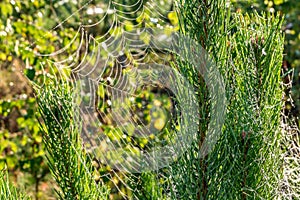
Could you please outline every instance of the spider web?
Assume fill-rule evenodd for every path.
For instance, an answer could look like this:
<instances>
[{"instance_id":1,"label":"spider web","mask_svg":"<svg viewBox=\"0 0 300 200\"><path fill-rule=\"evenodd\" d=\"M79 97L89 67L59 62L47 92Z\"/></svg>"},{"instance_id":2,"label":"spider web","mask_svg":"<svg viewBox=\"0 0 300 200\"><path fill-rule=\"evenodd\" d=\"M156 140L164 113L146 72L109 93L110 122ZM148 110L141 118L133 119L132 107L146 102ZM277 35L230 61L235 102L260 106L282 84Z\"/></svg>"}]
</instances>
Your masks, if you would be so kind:
<instances>
[{"instance_id":1,"label":"spider web","mask_svg":"<svg viewBox=\"0 0 300 200\"><path fill-rule=\"evenodd\" d=\"M74 90L74 99L80 107L80 114L82 126L82 137L85 149L89 152L98 171L96 173L99 179L108 180L107 184L111 185L112 193L117 193L127 200L129 192L135 199L137 190L135 181L139 182L141 176L132 172L143 172L147 169L158 170L171 162L165 157L171 157L171 161L176 159L186 147L183 141L187 138L177 136L178 132L172 130L189 128L183 124L191 124L187 116L182 116L182 112L197 116L197 108L193 111L187 112L187 107L194 107L193 89L171 66L172 61L175 61L171 53L159 47L167 44L158 44L152 41L155 37L168 37L171 33L164 33L161 23L166 23L169 19L165 17L170 11L164 10L162 4L167 2L150 1L146 2L141 0L132 3L114 1L100 2L90 1L82 2L80 7L72 11L65 19L57 19L57 24L50 32L55 34L66 27L73 26L77 31L70 43L50 54L36 54L40 56L46 56L56 61L49 61L50 66L55 66L52 70L58 79L66 79L72 83ZM148 116L152 117L158 113L167 116L164 121L158 118L154 121L143 118L143 110L152 99L146 96L154 93L152 108L148 109ZM73 2L62 1L57 4L63 8L68 8L70 4L77 4ZM166 152L160 150L165 144L171 144ZM161 105L164 100L169 105L167 109ZM168 96L160 101L156 100L161 95ZM183 103L192 101L192 105ZM69 50L76 46L75 51ZM59 6L56 15L59 16ZM104 29L104 33L97 33ZM175 28L169 25L169 29ZM152 27L156 26L156 32Z\"/></svg>"}]
</instances>

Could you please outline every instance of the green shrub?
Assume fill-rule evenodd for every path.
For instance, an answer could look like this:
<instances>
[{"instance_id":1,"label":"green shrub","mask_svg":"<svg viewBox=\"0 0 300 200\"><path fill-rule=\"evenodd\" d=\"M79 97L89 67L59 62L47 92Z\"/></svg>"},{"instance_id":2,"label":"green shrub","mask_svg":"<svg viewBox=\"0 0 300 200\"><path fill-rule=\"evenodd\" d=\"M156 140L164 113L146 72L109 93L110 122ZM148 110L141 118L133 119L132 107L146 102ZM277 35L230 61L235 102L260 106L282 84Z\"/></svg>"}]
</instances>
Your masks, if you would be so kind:
<instances>
[{"instance_id":1,"label":"green shrub","mask_svg":"<svg viewBox=\"0 0 300 200\"><path fill-rule=\"evenodd\" d=\"M279 14L259 14L255 12L248 14L234 13L226 0L177 0L175 5L178 17L178 21L173 11L167 18L175 26L172 31L176 30L177 20L179 24L180 32L202 46L214 62L215 66L223 77L226 91L226 100L225 121L221 128L220 138L207 155L202 154L201 149L204 140L209 137L208 132L214 100L214 94L210 94L204 77L199 77L199 73L192 64L178 56L171 63L196 89L196 94L199 107L199 125L196 135L191 145L184 154L168 166L158 170L139 174L120 171L102 163L84 148L85 144L81 137L83 125L75 99L73 86L68 80L72 76L67 69L64 78L45 78L46 82L41 88L35 88L40 116L40 129L36 131L36 124L32 125L32 129L38 139L42 131L48 167L57 185L56 192L59 199L120 199L124 198L135 199L294 199L299 197L299 181L295 176L299 175L298 150L298 129L288 125L289 121L281 114L284 107L284 87L282 83L281 69L283 56L284 36L281 30L283 17ZM72 28L80 17L76 15L59 37L52 38L53 43L63 37L63 45L67 44L76 33ZM4 176L0 176L0 195L5 194L4 198L17 198L18 192L10 186ZM117 140L122 137L120 128L111 122L102 126L104 133ZM23 60L31 65L46 59L39 60L24 48ZM25 75L35 83L35 69L27 69ZM148 91L142 94L150 104L155 96ZM14 26L19 35L26 26L16 22ZM102 101L101 112L110 114L107 105ZM143 100L138 96L135 100L137 110ZM142 152L147 142L135 144ZM69 51L77 50L78 41L76 39ZM166 126L165 131L168 135L174 126ZM20 118L19 123L26 127L25 119ZM126 19L125 29L130 29L131 25ZM67 16L71 13L63 10L59 11ZM59 71L55 69L51 75L58 75ZM159 99L169 105L167 98ZM36 30L37 37L46 38L40 36L41 32ZM10 9L6 9L5 16L11 13ZM139 24L140 20L139 16L134 23ZM129 140L133 137L129 134L125 137ZM82 54L75 62L80 63ZM101 89L98 96L105 95ZM144 43L150 43L147 36ZM50 51L46 45L44 52ZM74 4L70 11L76 9ZM58 55L55 59L62 59ZM102 27L104 31L108 27ZM131 7L126 7L125 11Z\"/></svg>"}]
</instances>

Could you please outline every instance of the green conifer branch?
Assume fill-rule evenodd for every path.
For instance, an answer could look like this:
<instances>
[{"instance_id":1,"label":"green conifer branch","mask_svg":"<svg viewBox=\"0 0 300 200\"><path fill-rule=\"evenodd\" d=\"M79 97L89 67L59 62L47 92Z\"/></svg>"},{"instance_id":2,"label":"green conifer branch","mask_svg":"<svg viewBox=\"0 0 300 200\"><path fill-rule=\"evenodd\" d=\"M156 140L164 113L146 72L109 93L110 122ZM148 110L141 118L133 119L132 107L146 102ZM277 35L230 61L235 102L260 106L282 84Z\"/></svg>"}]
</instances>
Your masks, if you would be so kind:
<instances>
[{"instance_id":1,"label":"green conifer branch","mask_svg":"<svg viewBox=\"0 0 300 200\"><path fill-rule=\"evenodd\" d=\"M39 112L40 112L43 119L41 126L44 131L44 137L45 147L47 151L47 158L49 167L51 172L59 187L57 193L61 199L107 199L108 197L109 189L100 182L98 184L93 180L92 171L92 165L86 152L84 151L80 137L81 129L81 123L77 116L78 111L73 103L73 99L72 88L64 82L60 82L50 81L43 89L42 91L37 91L38 95Z\"/></svg>"},{"instance_id":2,"label":"green conifer branch","mask_svg":"<svg viewBox=\"0 0 300 200\"><path fill-rule=\"evenodd\" d=\"M30 198L24 194L25 193L19 191L16 187L12 186L9 181L8 173L5 173L4 170L0 170L0 200L14 200L18 199L19 200L30 200Z\"/></svg>"}]
</instances>

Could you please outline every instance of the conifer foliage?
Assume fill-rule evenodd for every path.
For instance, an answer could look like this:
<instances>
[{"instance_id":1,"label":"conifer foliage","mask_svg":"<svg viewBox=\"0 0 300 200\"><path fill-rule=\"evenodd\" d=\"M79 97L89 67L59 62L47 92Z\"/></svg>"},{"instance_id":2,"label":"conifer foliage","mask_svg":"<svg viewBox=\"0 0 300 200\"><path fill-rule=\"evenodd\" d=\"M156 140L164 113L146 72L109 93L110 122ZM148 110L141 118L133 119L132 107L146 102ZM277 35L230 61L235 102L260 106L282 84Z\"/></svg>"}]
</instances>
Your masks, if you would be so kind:
<instances>
[{"instance_id":1,"label":"conifer foliage","mask_svg":"<svg viewBox=\"0 0 300 200\"><path fill-rule=\"evenodd\" d=\"M130 189L126 196L133 199L280 199L294 199L299 198L299 180L295 176L299 175L299 163L297 159L297 142L290 142L298 131L296 127L291 128L282 113L284 106L283 96L284 92L281 70L283 56L284 36L281 30L283 17L279 14L254 13L231 13L230 4L225 0L176 0L175 5L179 20L180 32L201 45L215 62L216 66L223 77L226 91L226 104L225 119L220 137L209 153L203 157L199 153L203 141L207 135L207 131L210 118L211 99L204 79L198 76L197 72L191 64L178 58L173 64L180 73L195 87L199 104L199 126L197 134L189 149L177 160L168 166L155 171L136 174L124 173L122 183ZM43 90L36 90L39 109L42 119L40 125L44 132L43 139L47 153L47 159L50 170L57 184L56 192L59 199L109 199L111 188L101 180L94 181L92 162L93 158L84 150L81 135L82 127L79 112L73 104L75 100L74 90L66 80L54 80L50 78L45 83ZM0 174L0 200L3 196L13 199L20 194L15 189L9 185L4 175ZM121 191L126 193L125 189Z\"/></svg>"}]
</instances>

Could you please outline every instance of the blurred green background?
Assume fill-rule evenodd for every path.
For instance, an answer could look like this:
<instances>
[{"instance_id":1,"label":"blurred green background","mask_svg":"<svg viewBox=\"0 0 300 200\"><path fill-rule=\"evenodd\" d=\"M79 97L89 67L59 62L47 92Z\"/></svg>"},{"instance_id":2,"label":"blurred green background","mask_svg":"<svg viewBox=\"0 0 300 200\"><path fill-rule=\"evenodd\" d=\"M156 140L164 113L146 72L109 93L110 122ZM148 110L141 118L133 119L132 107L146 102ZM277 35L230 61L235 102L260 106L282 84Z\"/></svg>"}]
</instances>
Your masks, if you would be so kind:
<instances>
[{"instance_id":1,"label":"blurred green background","mask_svg":"<svg viewBox=\"0 0 300 200\"><path fill-rule=\"evenodd\" d=\"M45 162L41 131L39 127L36 99L30 81L38 85L42 85L45 76L55 75L57 72L50 70L45 63L49 62L49 58L35 55L35 53L48 54L64 47L73 40L81 23L94 23L103 18L105 22L95 28L87 29L93 36L105 37L105 33L115 34L110 30L110 25L113 24L113 14L109 14L105 17L105 11L108 10L109 0L88 1L58 0L33 0L29 1L17 0L1 0L0 5L1 18L0 23L0 170L6 166L8 167L11 180L19 187L24 189L33 197L37 199L55 199L53 189L55 184L50 175L49 170ZM283 82L287 84L292 80L294 86L285 92L292 94L293 100L286 97L286 113L296 117L299 116L300 108L300 15L300 0L268 0L244 1L232 0L233 10L242 12L255 10L267 12L275 12L279 11L286 17L282 30L286 34L285 53L282 69ZM159 11L162 15L145 10L144 14L135 13L120 15L121 23L113 28L129 30L134 26L143 26L141 18L145 20L148 26L157 27L172 31L178 31L178 23L172 1L164 0L157 2ZM135 103L137 112L142 112L145 123L155 117L155 128L160 131L166 126L169 116L160 110L172 111L172 102L169 96L162 91L157 92L149 89L142 91L140 96L135 99ZM122 189L122 183L111 177L103 180L112 186L112 199L117 199L118 191L113 189L116 185ZM74 43L65 53L52 59L62 60L78 49L79 37L76 37ZM95 163L96 172L95 179L111 170L107 167ZM109 117L103 120L103 129L109 134L112 125ZM141 140L136 145L140 148L145 148L152 143L147 140ZM109 113L109 105L105 101L99 107L103 113ZM155 106L159 112L152 117L149 110ZM119 1L124 4L132 5L135 0ZM139 109L142 104L150 105L144 110ZM125 7L121 7L117 10L130 11ZM86 9L79 9L84 5ZM101 90L98 95L103 95Z\"/></svg>"}]
</instances>

